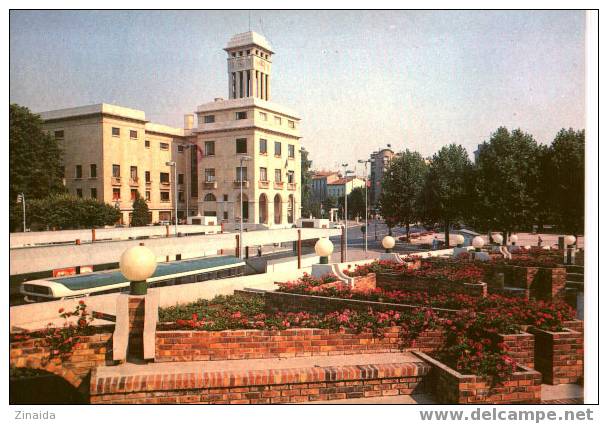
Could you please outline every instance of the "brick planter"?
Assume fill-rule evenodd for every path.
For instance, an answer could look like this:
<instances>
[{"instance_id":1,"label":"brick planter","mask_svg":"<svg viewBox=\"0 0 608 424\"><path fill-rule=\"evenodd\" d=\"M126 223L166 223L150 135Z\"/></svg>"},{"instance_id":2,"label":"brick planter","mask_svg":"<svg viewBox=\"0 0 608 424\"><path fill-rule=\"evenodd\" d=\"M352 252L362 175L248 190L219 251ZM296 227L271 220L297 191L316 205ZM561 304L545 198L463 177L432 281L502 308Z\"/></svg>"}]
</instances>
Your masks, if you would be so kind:
<instances>
[{"instance_id":1,"label":"brick planter","mask_svg":"<svg viewBox=\"0 0 608 424\"><path fill-rule=\"evenodd\" d=\"M565 266L559 266L552 268L539 268L538 273L538 281L532 286L531 296L537 299L544 300L565 300L566 296L566 282L567 272Z\"/></svg>"},{"instance_id":2,"label":"brick planter","mask_svg":"<svg viewBox=\"0 0 608 424\"><path fill-rule=\"evenodd\" d=\"M413 353L428 363L433 367L426 378L428 386L432 391L438 403L451 404L536 404L541 402L541 373L520 365L517 371L499 385L491 387L487 379L479 376L462 374L439 361L422 352Z\"/></svg>"},{"instance_id":3,"label":"brick planter","mask_svg":"<svg viewBox=\"0 0 608 424\"><path fill-rule=\"evenodd\" d=\"M498 343L504 343L508 354L519 364L532 369L534 368L534 346L535 344L534 335L529 333L524 332L517 334L504 334L492 335L492 338Z\"/></svg>"},{"instance_id":4,"label":"brick planter","mask_svg":"<svg viewBox=\"0 0 608 424\"><path fill-rule=\"evenodd\" d=\"M534 368L542 373L543 377L543 382L550 384L554 384L577 383L583 375L583 362L584 358L583 337L583 333L566 328L564 331L556 332L538 329L533 327L527 330L534 335L535 339Z\"/></svg>"},{"instance_id":5,"label":"brick planter","mask_svg":"<svg viewBox=\"0 0 608 424\"><path fill-rule=\"evenodd\" d=\"M441 330L431 330L421 333L414 342L404 341L400 334L401 327L391 327L384 329L383 337L375 337L370 333L356 333L349 331L334 331L327 329L248 330L216 331L156 331L156 362L202 361L236 359L283 358L309 356L396 352L415 349L432 352L443 346L445 333Z\"/></svg>"}]
</instances>

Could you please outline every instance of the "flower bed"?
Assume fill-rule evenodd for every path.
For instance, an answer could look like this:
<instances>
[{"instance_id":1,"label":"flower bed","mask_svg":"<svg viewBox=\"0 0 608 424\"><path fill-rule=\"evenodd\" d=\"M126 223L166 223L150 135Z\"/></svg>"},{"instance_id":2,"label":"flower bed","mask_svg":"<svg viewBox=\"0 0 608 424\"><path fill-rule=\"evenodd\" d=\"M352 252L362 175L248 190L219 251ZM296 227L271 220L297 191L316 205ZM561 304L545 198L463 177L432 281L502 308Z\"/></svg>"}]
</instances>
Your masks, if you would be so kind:
<instances>
[{"instance_id":1,"label":"flower bed","mask_svg":"<svg viewBox=\"0 0 608 424\"><path fill-rule=\"evenodd\" d=\"M484 376L462 373L457 371L441 361L421 352L414 353L432 365L432 369L427 378L438 403L449 404L507 404L518 403L533 404L540 403L541 387L541 373L520 365L514 366L514 370L500 384L496 384L492 379Z\"/></svg>"}]
</instances>

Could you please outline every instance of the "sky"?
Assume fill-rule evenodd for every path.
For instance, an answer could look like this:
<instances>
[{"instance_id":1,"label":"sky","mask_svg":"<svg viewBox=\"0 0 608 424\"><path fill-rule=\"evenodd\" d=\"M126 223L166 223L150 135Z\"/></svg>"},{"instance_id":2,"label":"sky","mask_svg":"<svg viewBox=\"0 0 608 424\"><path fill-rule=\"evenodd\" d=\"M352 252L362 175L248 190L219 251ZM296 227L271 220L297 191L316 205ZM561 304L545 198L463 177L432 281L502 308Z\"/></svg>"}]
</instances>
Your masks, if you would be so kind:
<instances>
[{"instance_id":1,"label":"sky","mask_svg":"<svg viewBox=\"0 0 608 424\"><path fill-rule=\"evenodd\" d=\"M251 29L263 34L273 46L272 101L292 108L301 115L302 144L310 153L315 169L337 169L340 163L355 164L358 159L367 159L372 151L390 144L395 151L410 149L429 157L446 143L462 144L470 154L500 126L530 132L539 142L550 143L561 127L581 129L585 127L585 14L581 11L241 11L10 11L10 102L27 106L34 112L106 102L145 111L148 121L182 127L184 114L194 112L197 106L228 94L225 45L232 35Z\"/></svg>"}]
</instances>

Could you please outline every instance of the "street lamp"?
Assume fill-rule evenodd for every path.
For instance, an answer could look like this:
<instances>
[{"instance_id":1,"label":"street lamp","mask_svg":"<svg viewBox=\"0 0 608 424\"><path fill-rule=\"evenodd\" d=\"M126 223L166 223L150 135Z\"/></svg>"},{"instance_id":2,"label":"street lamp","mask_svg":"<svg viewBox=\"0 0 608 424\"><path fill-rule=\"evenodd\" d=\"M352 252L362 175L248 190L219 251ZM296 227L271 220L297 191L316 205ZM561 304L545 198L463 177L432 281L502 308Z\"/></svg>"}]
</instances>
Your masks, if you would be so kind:
<instances>
[{"instance_id":1,"label":"street lamp","mask_svg":"<svg viewBox=\"0 0 608 424\"><path fill-rule=\"evenodd\" d=\"M476 252L480 252L485 243L482 237L481 236L477 236L473 238L472 243L473 247L474 247Z\"/></svg>"},{"instance_id":2,"label":"street lamp","mask_svg":"<svg viewBox=\"0 0 608 424\"><path fill-rule=\"evenodd\" d=\"M156 256L150 249L144 246L134 246L124 251L120 258L119 264L120 270L126 279L130 281L130 294L135 295L147 295L147 284L146 280L153 275L157 267Z\"/></svg>"},{"instance_id":3,"label":"street lamp","mask_svg":"<svg viewBox=\"0 0 608 424\"><path fill-rule=\"evenodd\" d=\"M395 245L395 239L391 236L386 235L382 240L382 245L384 248L386 253L391 253L392 250Z\"/></svg>"},{"instance_id":4,"label":"street lamp","mask_svg":"<svg viewBox=\"0 0 608 424\"><path fill-rule=\"evenodd\" d=\"M173 167L174 171L174 193L175 215L175 235L176 237L178 233L178 229L177 210L178 206L177 185L177 169L176 162L174 161L167 161L165 166Z\"/></svg>"},{"instance_id":5,"label":"street lamp","mask_svg":"<svg viewBox=\"0 0 608 424\"><path fill-rule=\"evenodd\" d=\"M358 160L358 163L365 163L365 225L364 244L365 258L367 258L368 250L367 229L368 231L368 196L367 192L368 180L368 163L370 163L370 160Z\"/></svg>"},{"instance_id":6,"label":"street lamp","mask_svg":"<svg viewBox=\"0 0 608 424\"><path fill-rule=\"evenodd\" d=\"M518 240L518 236L514 234L513 233L510 237L510 241L513 246L515 246Z\"/></svg>"},{"instance_id":7,"label":"street lamp","mask_svg":"<svg viewBox=\"0 0 608 424\"><path fill-rule=\"evenodd\" d=\"M331 255L334 249L333 244L328 238L320 238L316 243L314 248L317 255L320 256L320 264L328 264L328 259Z\"/></svg>"},{"instance_id":8,"label":"street lamp","mask_svg":"<svg viewBox=\"0 0 608 424\"><path fill-rule=\"evenodd\" d=\"M347 204L347 176L350 171L347 170L348 164L345 163L341 165L344 167L344 209L345 231L345 254L344 256L345 262L348 262L347 256L348 252L348 227Z\"/></svg>"},{"instance_id":9,"label":"street lamp","mask_svg":"<svg viewBox=\"0 0 608 424\"><path fill-rule=\"evenodd\" d=\"M243 175L243 162L252 160L250 156L240 156L240 170L239 174L240 186L240 224L239 247L239 257L242 258L243 256L243 184L244 180Z\"/></svg>"},{"instance_id":10,"label":"street lamp","mask_svg":"<svg viewBox=\"0 0 608 424\"><path fill-rule=\"evenodd\" d=\"M572 265L573 263L573 253L576 246L575 247L576 241L576 237L572 235L568 235L564 237L564 238L566 257L566 261L565 261L567 265Z\"/></svg>"},{"instance_id":11,"label":"street lamp","mask_svg":"<svg viewBox=\"0 0 608 424\"><path fill-rule=\"evenodd\" d=\"M25 234L26 230L26 211L25 196L23 192L17 195L17 203L22 203L23 215L23 231Z\"/></svg>"}]
</instances>

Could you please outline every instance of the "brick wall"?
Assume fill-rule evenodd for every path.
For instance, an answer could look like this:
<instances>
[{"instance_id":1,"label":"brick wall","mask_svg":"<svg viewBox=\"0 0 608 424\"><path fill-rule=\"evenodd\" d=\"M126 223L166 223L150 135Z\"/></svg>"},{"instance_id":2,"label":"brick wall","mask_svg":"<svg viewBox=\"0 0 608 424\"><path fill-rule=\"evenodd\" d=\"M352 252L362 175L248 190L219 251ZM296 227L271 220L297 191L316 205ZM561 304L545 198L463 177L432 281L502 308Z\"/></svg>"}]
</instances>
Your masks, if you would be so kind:
<instances>
[{"instance_id":1,"label":"brick wall","mask_svg":"<svg viewBox=\"0 0 608 424\"><path fill-rule=\"evenodd\" d=\"M528 331L535 335L535 353L534 358L535 364L534 368L542 373L544 382L551 384L577 383L583 375L583 362L584 358L583 343L583 333L568 329L566 331L554 332L538 329L532 327Z\"/></svg>"},{"instance_id":2,"label":"brick wall","mask_svg":"<svg viewBox=\"0 0 608 424\"><path fill-rule=\"evenodd\" d=\"M386 290L417 291L425 291L431 293L444 292L444 291L467 294L475 296L487 296L487 285L482 282L475 284L464 284L447 281L418 277L405 277L400 274L392 274L378 273L376 277L376 287Z\"/></svg>"},{"instance_id":3,"label":"brick wall","mask_svg":"<svg viewBox=\"0 0 608 424\"><path fill-rule=\"evenodd\" d=\"M417 349L427 351L434 351L443 345L445 337L442 330L431 330L421 333L415 342L404 341L400 334L400 327L385 328L381 337L374 337L372 333L357 333L350 331L336 331L325 329L249 330L238 330L214 332L206 331L156 331L156 362L198 361L236 359L273 358L286 358L300 356L339 355L366 353L396 352L405 349Z\"/></svg>"},{"instance_id":4,"label":"brick wall","mask_svg":"<svg viewBox=\"0 0 608 424\"><path fill-rule=\"evenodd\" d=\"M531 294L534 298L544 300L565 300L566 294L566 282L567 272L565 267L557 267L555 268L540 268L538 272L538 280L532 288Z\"/></svg>"},{"instance_id":5,"label":"brick wall","mask_svg":"<svg viewBox=\"0 0 608 424\"><path fill-rule=\"evenodd\" d=\"M82 389L81 384L94 367L111 363L111 340L112 334L108 332L89 336L81 336L80 340L71 353L63 357L55 357L51 359L49 349L44 339L34 339L10 343L10 365L15 367L26 368L42 369L62 377L75 387Z\"/></svg>"},{"instance_id":6,"label":"brick wall","mask_svg":"<svg viewBox=\"0 0 608 424\"><path fill-rule=\"evenodd\" d=\"M129 346L128 348L129 356L134 356L143 358L143 336L145 313L145 296L130 296L128 300L129 316Z\"/></svg>"},{"instance_id":7,"label":"brick wall","mask_svg":"<svg viewBox=\"0 0 608 424\"><path fill-rule=\"evenodd\" d=\"M535 345L534 335L525 332L518 334L501 334L494 336L497 342L505 344L509 355L518 363L529 368L534 368L534 343Z\"/></svg>"},{"instance_id":8,"label":"brick wall","mask_svg":"<svg viewBox=\"0 0 608 424\"><path fill-rule=\"evenodd\" d=\"M432 368L426 378L428 386L434 395L437 402L447 404L505 404L522 403L531 404L540 403L541 389L541 377L540 373L529 368L520 366L517 372L499 385L491 386L487 380L481 377L473 375L463 375L444 364L421 352L414 353L429 362Z\"/></svg>"}]
</instances>

